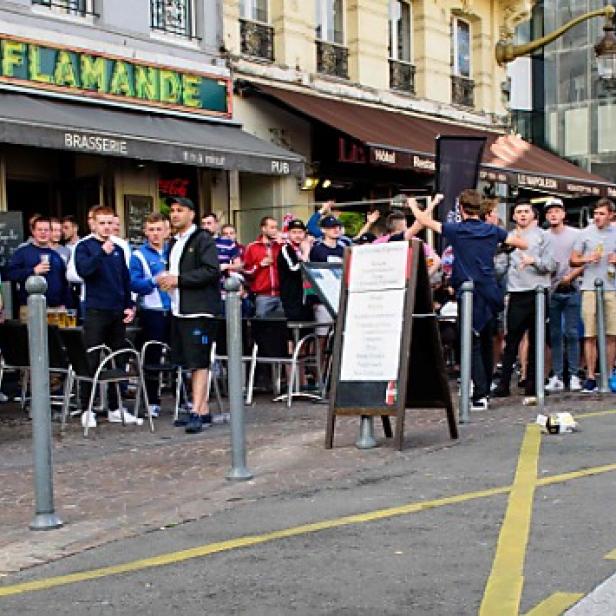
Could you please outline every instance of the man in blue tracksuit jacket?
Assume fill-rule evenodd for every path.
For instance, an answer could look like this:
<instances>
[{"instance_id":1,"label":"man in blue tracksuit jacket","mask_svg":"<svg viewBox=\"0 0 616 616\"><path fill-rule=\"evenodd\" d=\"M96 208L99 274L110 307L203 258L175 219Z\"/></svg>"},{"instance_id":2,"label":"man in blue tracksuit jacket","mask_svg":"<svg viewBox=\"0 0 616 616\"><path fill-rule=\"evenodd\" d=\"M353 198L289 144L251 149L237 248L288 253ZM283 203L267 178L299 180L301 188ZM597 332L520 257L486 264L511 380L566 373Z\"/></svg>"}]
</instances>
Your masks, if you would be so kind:
<instances>
[{"instance_id":1,"label":"man in blue tracksuit jacket","mask_svg":"<svg viewBox=\"0 0 616 616\"><path fill-rule=\"evenodd\" d=\"M73 256L77 273L86 282L84 329L85 344L89 348L101 344L105 344L115 351L126 347L126 325L134 319L135 309L130 290L130 276L123 251L111 239L114 214L110 207L100 206L92 210L94 231L92 236L77 243ZM108 421L115 423L122 423L122 415L115 387L109 387L109 404ZM93 412L83 412L82 423L91 427L96 427L96 419ZM124 410L124 421L128 424L142 423L134 416ZM84 396L81 403L86 407L90 392L88 387L84 387Z\"/></svg>"},{"instance_id":2,"label":"man in blue tracksuit jacket","mask_svg":"<svg viewBox=\"0 0 616 616\"><path fill-rule=\"evenodd\" d=\"M133 252L130 262L131 291L138 295L138 316L142 334L141 339L142 343L149 341L169 342L169 336L171 320L171 304L169 295L158 287L157 276L168 269L169 255L169 246L165 243L166 219L161 213L152 213L146 219L143 230L148 241ZM160 411L160 400L157 374L154 378L146 379L146 385L151 414L157 417ZM161 348L158 344L147 348L144 363L148 365L160 363Z\"/></svg>"}]
</instances>

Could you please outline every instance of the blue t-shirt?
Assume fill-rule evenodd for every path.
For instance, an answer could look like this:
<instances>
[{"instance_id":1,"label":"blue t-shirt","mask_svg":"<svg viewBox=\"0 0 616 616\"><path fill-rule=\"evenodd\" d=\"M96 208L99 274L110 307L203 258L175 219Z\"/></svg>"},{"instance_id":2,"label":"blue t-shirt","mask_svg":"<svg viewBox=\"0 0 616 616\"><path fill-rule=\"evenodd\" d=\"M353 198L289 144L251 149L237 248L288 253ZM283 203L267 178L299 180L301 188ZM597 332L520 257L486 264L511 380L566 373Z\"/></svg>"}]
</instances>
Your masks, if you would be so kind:
<instances>
[{"instance_id":1,"label":"blue t-shirt","mask_svg":"<svg viewBox=\"0 0 616 616\"><path fill-rule=\"evenodd\" d=\"M504 242L508 235L506 230L477 219L467 219L460 223L443 223L442 228L442 234L451 244L454 254L452 281L452 286L457 290L465 280L471 280L477 283L484 282L489 278L495 281L494 258L498 244Z\"/></svg>"},{"instance_id":2,"label":"blue t-shirt","mask_svg":"<svg viewBox=\"0 0 616 616\"><path fill-rule=\"evenodd\" d=\"M310 261L313 262L336 263L342 263L344 254L344 247L338 243L334 248L330 247L320 241L313 246L310 252Z\"/></svg>"}]
</instances>

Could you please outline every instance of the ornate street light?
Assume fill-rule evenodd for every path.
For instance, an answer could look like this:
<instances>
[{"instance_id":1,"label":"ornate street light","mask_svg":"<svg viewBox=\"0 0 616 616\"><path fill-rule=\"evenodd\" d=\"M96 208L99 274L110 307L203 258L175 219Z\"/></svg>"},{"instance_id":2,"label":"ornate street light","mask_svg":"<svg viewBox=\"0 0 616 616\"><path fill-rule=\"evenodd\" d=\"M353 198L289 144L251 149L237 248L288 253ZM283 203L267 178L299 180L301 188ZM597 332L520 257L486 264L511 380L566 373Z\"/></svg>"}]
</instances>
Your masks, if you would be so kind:
<instances>
[{"instance_id":1,"label":"ornate street light","mask_svg":"<svg viewBox=\"0 0 616 616\"><path fill-rule=\"evenodd\" d=\"M613 89L616 87L616 38L614 24L614 20L606 15L606 22L603 28L604 32L604 36L595 46L595 50L599 77L606 83L606 87ZM614 9L612 7L612 18Z\"/></svg>"},{"instance_id":2,"label":"ornate street light","mask_svg":"<svg viewBox=\"0 0 616 616\"><path fill-rule=\"evenodd\" d=\"M497 63L502 66L521 56L527 55L554 41L576 25L586 20L601 16L605 16L604 35L595 47L599 77L605 81L607 87L616 87L616 38L614 24L614 17L616 10L611 4L599 9L583 14L571 20L556 30L536 40L520 45L514 45L512 41L512 34L498 41L495 49Z\"/></svg>"}]
</instances>

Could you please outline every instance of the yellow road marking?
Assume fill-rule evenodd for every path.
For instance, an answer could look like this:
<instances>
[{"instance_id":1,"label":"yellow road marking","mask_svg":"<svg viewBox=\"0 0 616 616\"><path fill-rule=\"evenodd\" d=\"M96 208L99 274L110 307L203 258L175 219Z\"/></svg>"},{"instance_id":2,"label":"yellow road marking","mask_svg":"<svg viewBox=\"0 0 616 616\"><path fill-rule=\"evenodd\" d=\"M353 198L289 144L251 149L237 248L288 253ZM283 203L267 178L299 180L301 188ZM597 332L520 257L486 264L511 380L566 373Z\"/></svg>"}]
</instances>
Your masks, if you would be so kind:
<instances>
[{"instance_id":1,"label":"yellow road marking","mask_svg":"<svg viewBox=\"0 0 616 616\"><path fill-rule=\"evenodd\" d=\"M570 593L558 592L553 594L540 603L529 611L525 616L560 616L568 608L581 599L584 595L581 593Z\"/></svg>"},{"instance_id":2,"label":"yellow road marking","mask_svg":"<svg viewBox=\"0 0 616 616\"><path fill-rule=\"evenodd\" d=\"M616 560L616 549L615 549L611 551L603 558L605 559L612 560Z\"/></svg>"},{"instance_id":3,"label":"yellow road marking","mask_svg":"<svg viewBox=\"0 0 616 616\"><path fill-rule=\"evenodd\" d=\"M248 536L196 547L181 551L163 554L158 556L111 566L11 585L0 586L0 597L47 589L101 578L119 574L180 563L187 560L204 557L214 554L257 545L277 540L339 527L385 519L406 515L440 507L508 493L513 486L504 486L478 491L465 493L433 500L410 503L399 507L388 508L281 530L261 535ZM543 478L537 481L537 486L544 486L562 483L575 479L616 471L616 464L610 464Z\"/></svg>"},{"instance_id":4,"label":"yellow road marking","mask_svg":"<svg viewBox=\"0 0 616 616\"><path fill-rule=\"evenodd\" d=\"M510 487L506 486L451 496L430 501L411 503L402 506L378 510L284 529L260 535L254 535L210 544L122 564L81 572L7 586L0 587L0 596L8 596L30 591L42 590L73 583L96 579L113 575L173 564L196 558L204 557L212 554L261 544L273 541L340 527L405 515L433 508L507 493Z\"/></svg>"},{"instance_id":5,"label":"yellow road marking","mask_svg":"<svg viewBox=\"0 0 616 616\"><path fill-rule=\"evenodd\" d=\"M584 413L576 414L574 418L589 418L605 416L612 415L616 414L616 409L612 409L614 410L609 410L593 412Z\"/></svg>"},{"instance_id":6,"label":"yellow road marking","mask_svg":"<svg viewBox=\"0 0 616 616\"><path fill-rule=\"evenodd\" d=\"M538 460L541 441L541 433L539 425L528 425L522 443L513 484L509 496L507 508L501 529L491 572L487 582L479 612L480 616L518 616L520 600L523 587L523 570L532 514L534 494L536 486Z\"/></svg>"},{"instance_id":7,"label":"yellow road marking","mask_svg":"<svg viewBox=\"0 0 616 616\"><path fill-rule=\"evenodd\" d=\"M537 486L544 486L562 483L575 479L601 474L608 472L616 471L616 464L608 464L595 467L591 467L579 470L542 478L537 481Z\"/></svg>"}]
</instances>

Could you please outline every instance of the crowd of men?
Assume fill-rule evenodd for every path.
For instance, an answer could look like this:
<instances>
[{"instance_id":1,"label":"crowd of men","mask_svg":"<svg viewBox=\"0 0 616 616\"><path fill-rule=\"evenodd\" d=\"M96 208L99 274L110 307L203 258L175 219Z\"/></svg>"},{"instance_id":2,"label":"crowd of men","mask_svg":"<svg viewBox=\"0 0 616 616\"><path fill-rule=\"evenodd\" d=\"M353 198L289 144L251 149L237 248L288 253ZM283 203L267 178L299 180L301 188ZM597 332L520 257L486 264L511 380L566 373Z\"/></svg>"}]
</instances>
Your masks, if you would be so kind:
<instances>
[{"instance_id":1,"label":"crowd of men","mask_svg":"<svg viewBox=\"0 0 616 616\"><path fill-rule=\"evenodd\" d=\"M455 305L463 281L474 281L472 378L473 382L472 409L487 409L490 397L509 397L514 367L519 366L528 404L536 394L534 362L536 286L545 286L549 318L547 343L551 349L551 374L546 391L597 391L596 353L595 279L602 279L605 288L608 364L613 368L616 351L616 232L613 202L603 198L594 205L592 223L582 230L565 225L566 209L560 198L547 199L543 208L548 229L539 226L539 212L528 202L518 203L513 210L514 229L507 233L496 214L497 202L482 198L476 190L465 190L458 198L461 223L440 223L431 216L441 197L430 198L424 210L409 198L406 210L372 211L354 237L348 237L332 202L325 203L307 222L286 217L282 229L274 217L263 217L258 238L246 246L239 244L234 226L220 223L214 213L199 218L192 200L182 197L169 199L169 217L154 212L145 219L143 244L131 247L120 235L120 220L110 208L95 205L88 213L89 236L80 238L78 224L71 215L59 220L37 215L30 220L30 239L15 252L8 268L9 279L17 283L20 319L28 318L24 283L33 273L47 278L47 307L79 309L87 348L105 344L115 351L125 347L126 327L138 317L142 343L152 340L171 344L173 362L191 373L192 411L184 426L188 433L198 433L212 422L206 394L215 317L224 315L224 280L232 275L242 282L243 315L251 318L285 317L291 321L316 321L318 335L326 336L331 317L303 276L302 262L341 263L347 245L409 240L426 228L442 234L448 246L440 257L426 242L423 247L438 307L444 315L446 304ZM109 388L109 422L141 423L140 419L121 407L114 388ZM159 387L155 380L146 381L150 410L155 417L160 411ZM82 389L82 425L96 427L96 413L86 410L90 391ZM160 360L160 347L152 346L147 362ZM414 214L414 223L408 228L407 215ZM496 383L494 365L499 364Z\"/></svg>"}]
</instances>

